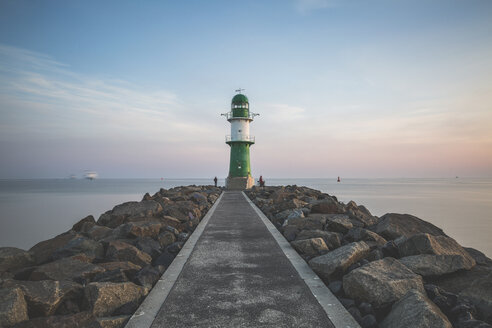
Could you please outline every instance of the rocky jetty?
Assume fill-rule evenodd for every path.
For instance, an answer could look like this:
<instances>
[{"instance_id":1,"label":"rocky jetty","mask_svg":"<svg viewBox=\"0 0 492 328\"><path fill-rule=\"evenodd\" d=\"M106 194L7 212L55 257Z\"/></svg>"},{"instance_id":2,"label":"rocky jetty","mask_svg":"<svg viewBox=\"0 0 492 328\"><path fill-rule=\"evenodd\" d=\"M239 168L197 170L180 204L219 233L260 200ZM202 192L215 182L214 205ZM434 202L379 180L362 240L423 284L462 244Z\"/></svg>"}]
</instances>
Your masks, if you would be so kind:
<instances>
[{"instance_id":1,"label":"rocky jetty","mask_svg":"<svg viewBox=\"0 0 492 328\"><path fill-rule=\"evenodd\" d=\"M72 229L49 240L40 242L27 251L11 247L0 247L0 327L73 328L79 327L87 328L91 327L114 328L123 327L152 287L171 263L197 225L219 196L222 189L210 186L190 186L161 190L152 196L146 194L141 202L129 202L118 205L100 216L97 222L91 215L72 225Z\"/></svg>"},{"instance_id":2,"label":"rocky jetty","mask_svg":"<svg viewBox=\"0 0 492 328\"><path fill-rule=\"evenodd\" d=\"M380 217L374 216L363 206L351 201L346 204L338 201L336 197L305 187L288 186L278 187L253 188L246 194L263 212L325 283L363 328L384 327L454 327L459 328L492 327L492 261L478 250L462 247L439 228L430 223L409 214L388 213Z\"/></svg>"}]
</instances>

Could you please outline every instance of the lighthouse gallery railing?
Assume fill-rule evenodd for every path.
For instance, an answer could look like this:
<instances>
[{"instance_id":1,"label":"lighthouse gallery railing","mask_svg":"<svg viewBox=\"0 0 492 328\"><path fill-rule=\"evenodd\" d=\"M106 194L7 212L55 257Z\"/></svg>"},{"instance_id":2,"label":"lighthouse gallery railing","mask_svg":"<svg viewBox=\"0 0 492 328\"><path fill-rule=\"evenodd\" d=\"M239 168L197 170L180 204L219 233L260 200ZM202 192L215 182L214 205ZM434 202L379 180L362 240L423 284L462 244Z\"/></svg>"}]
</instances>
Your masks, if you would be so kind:
<instances>
[{"instance_id":1,"label":"lighthouse gallery railing","mask_svg":"<svg viewBox=\"0 0 492 328\"><path fill-rule=\"evenodd\" d=\"M227 141L225 142L238 141L253 142L254 144L255 140L255 138L256 137L247 135L240 134L234 137L233 139L231 135L226 135L225 140Z\"/></svg>"}]
</instances>

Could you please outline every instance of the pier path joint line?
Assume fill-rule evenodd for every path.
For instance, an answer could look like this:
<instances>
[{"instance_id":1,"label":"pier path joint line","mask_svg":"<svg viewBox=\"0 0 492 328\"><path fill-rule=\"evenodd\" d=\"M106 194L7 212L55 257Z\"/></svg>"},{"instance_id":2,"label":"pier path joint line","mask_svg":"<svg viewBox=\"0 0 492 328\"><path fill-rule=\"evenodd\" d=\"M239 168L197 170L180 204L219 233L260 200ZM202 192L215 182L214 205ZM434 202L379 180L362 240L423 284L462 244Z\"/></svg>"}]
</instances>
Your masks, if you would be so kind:
<instances>
[{"instance_id":1,"label":"pier path joint line","mask_svg":"<svg viewBox=\"0 0 492 328\"><path fill-rule=\"evenodd\" d=\"M204 218L171 265L127 324L126 328L189 327L334 327L360 327L354 319L258 208L242 192L224 191Z\"/></svg>"}]
</instances>

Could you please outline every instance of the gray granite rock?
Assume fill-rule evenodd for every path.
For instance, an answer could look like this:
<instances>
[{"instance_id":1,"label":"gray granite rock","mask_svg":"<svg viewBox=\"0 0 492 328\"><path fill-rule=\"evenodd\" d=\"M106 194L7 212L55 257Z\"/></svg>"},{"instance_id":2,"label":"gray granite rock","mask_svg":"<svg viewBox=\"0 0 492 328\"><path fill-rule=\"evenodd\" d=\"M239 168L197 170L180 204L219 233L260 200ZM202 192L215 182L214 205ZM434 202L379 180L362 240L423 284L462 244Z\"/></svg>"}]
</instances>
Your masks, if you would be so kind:
<instances>
[{"instance_id":1,"label":"gray granite rock","mask_svg":"<svg viewBox=\"0 0 492 328\"><path fill-rule=\"evenodd\" d=\"M371 262L352 271L343 277L343 285L345 293L352 298L370 303L376 307L382 307L398 300L410 290L415 289L424 292L424 289L422 277L413 272L394 258L387 257L381 260Z\"/></svg>"},{"instance_id":2,"label":"gray granite rock","mask_svg":"<svg viewBox=\"0 0 492 328\"><path fill-rule=\"evenodd\" d=\"M291 242L291 246L292 245L296 251L304 255L311 256L316 256L324 254L328 252L329 250L327 246L322 238L312 238L310 239L299 240Z\"/></svg>"},{"instance_id":3,"label":"gray granite rock","mask_svg":"<svg viewBox=\"0 0 492 328\"><path fill-rule=\"evenodd\" d=\"M29 319L28 316L27 306L22 290L19 288L2 288L0 291L0 327L9 327L15 325L15 324Z\"/></svg>"},{"instance_id":4,"label":"gray granite rock","mask_svg":"<svg viewBox=\"0 0 492 328\"><path fill-rule=\"evenodd\" d=\"M325 242L329 249L332 250L337 248L341 246L341 239L340 234L332 232L320 230L302 230L296 234L296 240L299 240L315 238L322 238Z\"/></svg>"},{"instance_id":5,"label":"gray granite rock","mask_svg":"<svg viewBox=\"0 0 492 328\"><path fill-rule=\"evenodd\" d=\"M329 280L335 276L341 274L352 264L360 260L369 254L371 248L363 241L361 242L355 242L338 248L324 255L313 258L309 261L309 265L321 278Z\"/></svg>"},{"instance_id":6,"label":"gray granite rock","mask_svg":"<svg viewBox=\"0 0 492 328\"><path fill-rule=\"evenodd\" d=\"M398 327L413 328L452 328L451 324L447 318L433 302L429 300L425 294L417 290L410 290L399 300L393 305L390 312L380 324L380 328L394 328Z\"/></svg>"},{"instance_id":7,"label":"gray granite rock","mask_svg":"<svg viewBox=\"0 0 492 328\"><path fill-rule=\"evenodd\" d=\"M34 264L33 258L30 253L24 250L18 248L12 247L0 247L0 271L10 271L26 267Z\"/></svg>"},{"instance_id":8,"label":"gray granite rock","mask_svg":"<svg viewBox=\"0 0 492 328\"><path fill-rule=\"evenodd\" d=\"M419 233L410 237L398 246L401 257L424 254L439 255L453 255L461 257L461 261L455 260L457 266L460 262L463 269L470 269L476 265L475 260L452 238L445 236L434 236L427 233Z\"/></svg>"},{"instance_id":9,"label":"gray granite rock","mask_svg":"<svg viewBox=\"0 0 492 328\"><path fill-rule=\"evenodd\" d=\"M401 236L410 237L415 234L420 233L428 233L434 235L445 235L443 231L430 223L408 214L404 214L388 213L381 217L377 224L371 226L370 229L388 240L392 240Z\"/></svg>"},{"instance_id":10,"label":"gray granite rock","mask_svg":"<svg viewBox=\"0 0 492 328\"><path fill-rule=\"evenodd\" d=\"M58 308L66 299L73 298L78 298L81 294L83 290L81 285L70 281L55 281L51 280L35 281L23 281L11 280L4 283L3 287L19 288L23 291L24 297L27 303L29 315L31 317L47 316L54 315Z\"/></svg>"},{"instance_id":11,"label":"gray granite rock","mask_svg":"<svg viewBox=\"0 0 492 328\"><path fill-rule=\"evenodd\" d=\"M139 302L149 291L145 288L134 284L130 282L124 283L96 282L88 284L85 288L85 301L88 305L94 315L98 317L109 316L113 315L114 311L127 303L136 301Z\"/></svg>"},{"instance_id":12,"label":"gray granite rock","mask_svg":"<svg viewBox=\"0 0 492 328\"><path fill-rule=\"evenodd\" d=\"M464 269L471 269L470 261L467 261L462 255L436 255L423 254L419 255L415 255L401 258L398 260L414 272L425 277L430 276L438 276Z\"/></svg>"}]
</instances>

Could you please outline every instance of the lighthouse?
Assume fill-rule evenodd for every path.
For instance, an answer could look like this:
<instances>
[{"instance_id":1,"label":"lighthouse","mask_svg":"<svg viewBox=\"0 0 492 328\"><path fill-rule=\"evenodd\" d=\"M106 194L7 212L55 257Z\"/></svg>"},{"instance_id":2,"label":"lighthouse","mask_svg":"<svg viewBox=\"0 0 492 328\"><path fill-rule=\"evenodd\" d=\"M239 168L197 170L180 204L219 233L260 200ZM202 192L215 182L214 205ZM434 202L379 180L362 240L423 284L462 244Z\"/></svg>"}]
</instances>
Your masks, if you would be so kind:
<instances>
[{"instance_id":1,"label":"lighthouse","mask_svg":"<svg viewBox=\"0 0 492 328\"><path fill-rule=\"evenodd\" d=\"M230 189L239 190L251 188L254 184L254 180L251 174L250 157L250 146L255 143L255 138L250 135L250 129L249 125L258 114L253 113L249 111L249 102L247 97L240 92L244 89L239 89L237 94L232 98L231 105L231 111L222 115L231 123L231 134L226 136L226 142L230 147L230 157L229 174L226 180L226 188Z\"/></svg>"}]
</instances>

